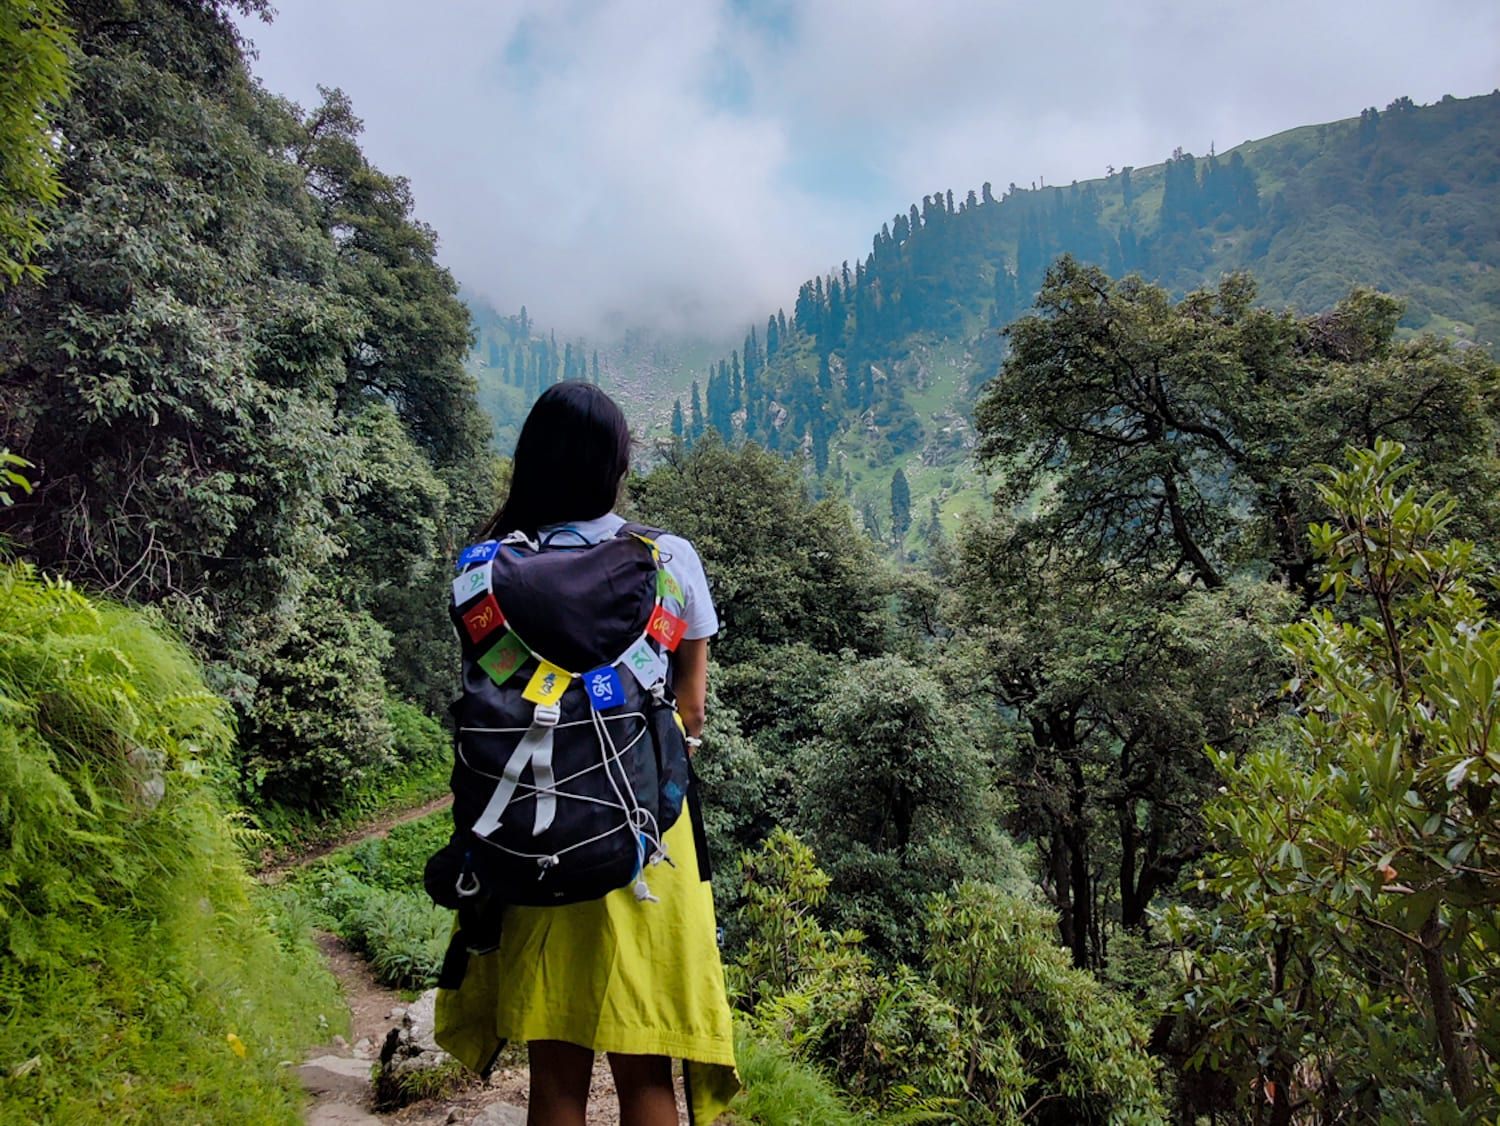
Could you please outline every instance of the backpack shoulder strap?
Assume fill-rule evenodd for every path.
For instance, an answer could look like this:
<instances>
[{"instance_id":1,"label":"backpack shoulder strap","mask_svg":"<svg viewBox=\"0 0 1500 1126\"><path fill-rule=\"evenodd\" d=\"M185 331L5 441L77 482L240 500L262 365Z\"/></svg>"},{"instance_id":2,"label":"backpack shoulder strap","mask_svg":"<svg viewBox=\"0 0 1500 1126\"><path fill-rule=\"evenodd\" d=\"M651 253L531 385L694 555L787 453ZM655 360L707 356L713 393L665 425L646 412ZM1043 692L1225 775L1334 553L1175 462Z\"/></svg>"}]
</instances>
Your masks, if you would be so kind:
<instances>
[{"instance_id":1,"label":"backpack shoulder strap","mask_svg":"<svg viewBox=\"0 0 1500 1126\"><path fill-rule=\"evenodd\" d=\"M652 541L666 534L664 530L632 522L626 522L616 533L615 538L621 538L633 536L637 538L642 538Z\"/></svg>"}]
</instances>

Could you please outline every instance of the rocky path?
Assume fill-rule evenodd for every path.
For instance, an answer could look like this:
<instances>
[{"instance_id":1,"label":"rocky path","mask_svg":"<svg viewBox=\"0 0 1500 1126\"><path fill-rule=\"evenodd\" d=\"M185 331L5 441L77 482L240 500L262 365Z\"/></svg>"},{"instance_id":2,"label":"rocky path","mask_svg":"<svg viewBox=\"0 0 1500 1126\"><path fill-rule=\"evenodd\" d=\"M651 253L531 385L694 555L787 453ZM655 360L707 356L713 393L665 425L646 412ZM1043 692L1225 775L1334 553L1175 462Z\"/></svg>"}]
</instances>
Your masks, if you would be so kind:
<instances>
[{"instance_id":1,"label":"rocky path","mask_svg":"<svg viewBox=\"0 0 1500 1126\"><path fill-rule=\"evenodd\" d=\"M313 1050L299 1072L311 1098L305 1117L307 1126L525 1126L529 1077L523 1048L505 1049L487 1081L468 1073L458 1077L438 1094L397 1109L376 1112L374 1077L383 1046L394 1033L402 1045L401 1054L413 1053L403 1065L452 1072L454 1062L430 1040L433 990L412 1002L378 983L363 960L347 948L336 935L320 934L317 941L351 1008L351 1035ZM619 1118L612 1078L602 1054L595 1063L587 1121L590 1126L618 1126ZM338 847L387 832L394 825L442 807L441 801L385 820L340 843ZM680 1121L688 1121L680 1081L677 1090ZM281 872L317 857L307 856L280 868Z\"/></svg>"}]
</instances>

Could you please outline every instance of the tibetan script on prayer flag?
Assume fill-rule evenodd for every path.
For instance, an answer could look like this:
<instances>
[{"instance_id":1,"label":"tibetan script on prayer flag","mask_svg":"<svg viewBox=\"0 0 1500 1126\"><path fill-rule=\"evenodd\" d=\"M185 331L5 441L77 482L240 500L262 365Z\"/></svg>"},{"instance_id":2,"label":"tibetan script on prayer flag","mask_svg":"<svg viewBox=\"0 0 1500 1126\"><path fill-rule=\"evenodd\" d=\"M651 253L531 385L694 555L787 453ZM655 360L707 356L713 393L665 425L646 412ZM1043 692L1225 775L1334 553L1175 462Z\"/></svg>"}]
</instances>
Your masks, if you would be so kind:
<instances>
[{"instance_id":1,"label":"tibetan script on prayer flag","mask_svg":"<svg viewBox=\"0 0 1500 1126\"><path fill-rule=\"evenodd\" d=\"M482 565L459 576L453 583L454 604L458 606L491 590L491 581L490 566Z\"/></svg>"},{"instance_id":2,"label":"tibetan script on prayer flag","mask_svg":"<svg viewBox=\"0 0 1500 1126\"><path fill-rule=\"evenodd\" d=\"M664 608L658 606L653 612L646 630L647 635L657 640L668 650L675 650L687 628L687 622Z\"/></svg>"},{"instance_id":3,"label":"tibetan script on prayer flag","mask_svg":"<svg viewBox=\"0 0 1500 1126\"><path fill-rule=\"evenodd\" d=\"M649 690L664 680L668 669L667 657L655 650L644 638L637 641L626 653L620 661L644 688Z\"/></svg>"},{"instance_id":4,"label":"tibetan script on prayer flag","mask_svg":"<svg viewBox=\"0 0 1500 1126\"><path fill-rule=\"evenodd\" d=\"M539 704L555 704L561 698L571 681L571 673L543 659L522 693L524 699Z\"/></svg>"},{"instance_id":5,"label":"tibetan script on prayer flag","mask_svg":"<svg viewBox=\"0 0 1500 1126\"><path fill-rule=\"evenodd\" d=\"M460 570L476 562L487 562L493 559L498 549L498 542L492 540L469 546L461 554L457 562L457 568Z\"/></svg>"},{"instance_id":6,"label":"tibetan script on prayer flag","mask_svg":"<svg viewBox=\"0 0 1500 1126\"><path fill-rule=\"evenodd\" d=\"M625 702L624 688L620 676L613 666L602 666L583 675L583 683L591 705L597 712L617 706Z\"/></svg>"},{"instance_id":7,"label":"tibetan script on prayer flag","mask_svg":"<svg viewBox=\"0 0 1500 1126\"><path fill-rule=\"evenodd\" d=\"M478 663L497 685L501 685L527 660L530 655L526 647L514 633L508 631L496 645L478 659Z\"/></svg>"},{"instance_id":8,"label":"tibetan script on prayer flag","mask_svg":"<svg viewBox=\"0 0 1500 1126\"><path fill-rule=\"evenodd\" d=\"M659 598L674 598L680 605L685 603L682 588L676 579L666 570L662 569L657 571L657 592Z\"/></svg>"},{"instance_id":9,"label":"tibetan script on prayer flag","mask_svg":"<svg viewBox=\"0 0 1500 1126\"><path fill-rule=\"evenodd\" d=\"M478 643L505 622L504 616L493 594L487 594L479 604L462 616L463 623L472 641Z\"/></svg>"}]
</instances>

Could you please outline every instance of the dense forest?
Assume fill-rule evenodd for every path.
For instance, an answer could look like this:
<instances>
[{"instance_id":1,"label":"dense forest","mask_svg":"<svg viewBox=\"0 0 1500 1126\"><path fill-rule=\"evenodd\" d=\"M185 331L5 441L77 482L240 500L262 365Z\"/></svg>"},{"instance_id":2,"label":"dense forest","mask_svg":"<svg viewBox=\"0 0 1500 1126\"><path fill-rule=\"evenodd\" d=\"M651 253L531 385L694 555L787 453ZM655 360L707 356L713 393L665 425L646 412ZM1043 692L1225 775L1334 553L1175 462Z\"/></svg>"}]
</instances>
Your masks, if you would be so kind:
<instances>
[{"instance_id":1,"label":"dense forest","mask_svg":"<svg viewBox=\"0 0 1500 1126\"><path fill-rule=\"evenodd\" d=\"M1494 156L1500 141L1500 93L1418 107L1405 97L1353 119L1302 128L1201 159L1178 150L1167 162L1065 187L1009 186L997 195L990 184L957 199L951 190L935 192L883 225L866 257L802 284L793 302L748 331L741 347L709 365L672 407L670 430L690 443L711 425L726 439L746 438L806 461L816 489L838 489L853 502L873 538L923 551L941 523L950 530L982 508L983 475L973 471L971 412L976 392L1005 354L1001 328L1023 313L1037 295L1046 266L1064 253L1116 276L1137 273L1179 297L1232 271L1251 272L1260 304L1324 313L1358 284L1401 296L1403 332L1432 331L1467 347L1500 342L1500 188Z\"/></svg>"},{"instance_id":2,"label":"dense forest","mask_svg":"<svg viewBox=\"0 0 1500 1126\"><path fill-rule=\"evenodd\" d=\"M1500 367L1491 356L1495 231L1492 97L1382 112L1075 188L934 196L889 226L855 270L813 279L680 405L663 446L628 479L622 510L696 543L721 616L699 767L746 1092L731 1113L739 1123L1183 1124L1484 1123L1500 1115L1500 624L1492 618L1500 526ZM301 1102L281 1061L342 1027L339 1002L308 927L334 929L390 984L419 989L434 981L452 919L423 897L420 864L450 828L439 813L272 890L251 884L249 867L445 787L444 715L458 661L445 613L452 560L505 492L509 468L493 443L545 383L610 379L591 346L537 331L525 313L473 322L404 183L363 156L355 107L335 89L309 111L255 83L232 15L265 14L264 0L33 0L0 29L0 274L0 1114L6 1121L293 1124ZM985 486L961 527L945 525L921 474L972 456ZM1392 220L1340 258L1332 197L1360 198ZM930 348L943 339L970 348L959 397L938 402ZM851 486L871 466L891 469L879 512ZM890 557L910 532L926 545L918 559Z\"/></svg>"}]
</instances>

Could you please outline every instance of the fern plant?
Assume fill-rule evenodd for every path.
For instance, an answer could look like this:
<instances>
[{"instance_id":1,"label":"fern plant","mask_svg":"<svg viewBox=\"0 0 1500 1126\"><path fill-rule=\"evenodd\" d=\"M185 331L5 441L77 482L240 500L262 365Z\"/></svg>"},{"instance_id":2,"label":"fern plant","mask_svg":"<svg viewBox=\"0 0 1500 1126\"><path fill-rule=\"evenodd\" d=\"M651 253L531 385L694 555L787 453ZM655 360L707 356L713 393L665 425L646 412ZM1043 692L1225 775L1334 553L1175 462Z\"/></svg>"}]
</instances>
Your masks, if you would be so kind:
<instances>
[{"instance_id":1,"label":"fern plant","mask_svg":"<svg viewBox=\"0 0 1500 1126\"><path fill-rule=\"evenodd\" d=\"M208 691L188 650L141 612L98 601L21 563L0 563L0 1070L0 1121L141 1122L211 1121L288 1126L298 1120L299 1098L277 1066L343 1018L331 981L303 933L267 926L268 908L244 871L236 835L216 796L213 779L234 738L223 702Z\"/></svg>"}]
</instances>

